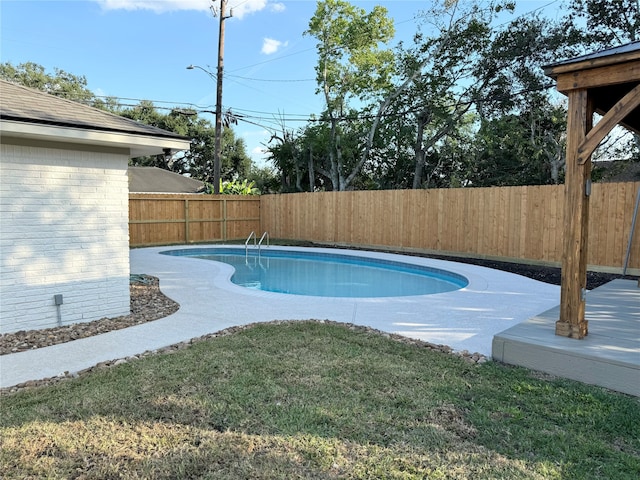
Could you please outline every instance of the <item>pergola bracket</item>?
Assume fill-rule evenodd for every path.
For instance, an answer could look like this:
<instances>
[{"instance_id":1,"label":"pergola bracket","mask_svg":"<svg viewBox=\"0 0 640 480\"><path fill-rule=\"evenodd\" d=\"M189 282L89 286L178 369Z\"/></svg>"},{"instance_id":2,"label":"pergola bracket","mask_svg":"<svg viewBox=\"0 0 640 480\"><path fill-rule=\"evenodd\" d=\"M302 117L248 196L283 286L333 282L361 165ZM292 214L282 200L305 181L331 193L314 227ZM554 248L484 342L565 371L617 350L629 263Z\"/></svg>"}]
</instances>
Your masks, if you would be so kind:
<instances>
[{"instance_id":1,"label":"pergola bracket","mask_svg":"<svg viewBox=\"0 0 640 480\"><path fill-rule=\"evenodd\" d=\"M640 84L634 88L615 104L604 116L600 121L586 136L578 148L578 164L584 164L603 139L609 134L611 130L636 108L640 105Z\"/></svg>"}]
</instances>

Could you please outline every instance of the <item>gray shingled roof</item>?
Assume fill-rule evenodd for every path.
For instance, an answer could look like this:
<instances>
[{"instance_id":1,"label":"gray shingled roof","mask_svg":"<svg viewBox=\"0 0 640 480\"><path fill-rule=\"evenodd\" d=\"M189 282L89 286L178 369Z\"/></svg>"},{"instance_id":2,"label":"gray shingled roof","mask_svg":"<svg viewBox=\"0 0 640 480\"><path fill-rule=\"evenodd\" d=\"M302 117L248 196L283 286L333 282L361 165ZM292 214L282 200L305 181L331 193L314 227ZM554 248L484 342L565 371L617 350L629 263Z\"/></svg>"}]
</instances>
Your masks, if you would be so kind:
<instances>
[{"instance_id":1,"label":"gray shingled roof","mask_svg":"<svg viewBox=\"0 0 640 480\"><path fill-rule=\"evenodd\" d=\"M130 193L197 193L203 189L205 185L203 182L172 172L155 167L128 167L129 187Z\"/></svg>"},{"instance_id":2,"label":"gray shingled roof","mask_svg":"<svg viewBox=\"0 0 640 480\"><path fill-rule=\"evenodd\" d=\"M545 66L544 69L576 63L588 60L592 60L620 54L632 52L640 50L640 41L634 41L632 42L618 46L609 48L588 54L564 60Z\"/></svg>"},{"instance_id":3,"label":"gray shingled roof","mask_svg":"<svg viewBox=\"0 0 640 480\"><path fill-rule=\"evenodd\" d=\"M185 137L176 134L156 127L145 125L135 121L72 101L61 98L36 90L8 82L0 79L0 119L16 121L26 123L78 128L106 132L117 132L129 134L185 140Z\"/></svg>"}]
</instances>

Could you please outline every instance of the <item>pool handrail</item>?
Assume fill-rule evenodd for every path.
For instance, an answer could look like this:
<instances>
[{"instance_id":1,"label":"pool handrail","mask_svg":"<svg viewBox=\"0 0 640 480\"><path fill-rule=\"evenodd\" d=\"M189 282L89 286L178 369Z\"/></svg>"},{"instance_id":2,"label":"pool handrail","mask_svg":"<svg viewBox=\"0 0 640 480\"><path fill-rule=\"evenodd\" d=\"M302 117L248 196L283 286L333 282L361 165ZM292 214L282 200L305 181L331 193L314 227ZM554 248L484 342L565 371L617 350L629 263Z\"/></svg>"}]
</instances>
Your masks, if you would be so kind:
<instances>
[{"instance_id":1,"label":"pool handrail","mask_svg":"<svg viewBox=\"0 0 640 480\"><path fill-rule=\"evenodd\" d=\"M267 248L269 245L269 235L267 231L265 231L261 237L260 241L258 243L258 247L260 251L260 246L261 246L263 241L265 238L266 236L267 242Z\"/></svg>"},{"instance_id":2,"label":"pool handrail","mask_svg":"<svg viewBox=\"0 0 640 480\"><path fill-rule=\"evenodd\" d=\"M251 231L245 242L245 257L247 260L248 256L248 244L251 238L253 237L254 241L254 247L256 246L257 238L257 237L254 231Z\"/></svg>"},{"instance_id":3,"label":"pool handrail","mask_svg":"<svg viewBox=\"0 0 640 480\"><path fill-rule=\"evenodd\" d=\"M264 232L259 242L257 240L257 236L254 231L252 231L247 238L245 242L245 257L247 260L248 256L248 244L253 236L254 242L254 247L258 247L258 253L260 254L262 243L266 236L267 242L267 248L269 245L269 235L267 231Z\"/></svg>"}]
</instances>

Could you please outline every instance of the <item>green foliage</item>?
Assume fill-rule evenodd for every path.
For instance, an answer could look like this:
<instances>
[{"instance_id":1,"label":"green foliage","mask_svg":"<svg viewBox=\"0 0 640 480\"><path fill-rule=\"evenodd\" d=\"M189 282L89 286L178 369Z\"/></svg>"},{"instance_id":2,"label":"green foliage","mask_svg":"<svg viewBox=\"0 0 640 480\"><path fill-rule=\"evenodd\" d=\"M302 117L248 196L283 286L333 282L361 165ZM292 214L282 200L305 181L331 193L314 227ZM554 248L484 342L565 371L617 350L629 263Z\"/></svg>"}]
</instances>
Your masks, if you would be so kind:
<instances>
[{"instance_id":1,"label":"green foliage","mask_svg":"<svg viewBox=\"0 0 640 480\"><path fill-rule=\"evenodd\" d=\"M389 41L394 35L393 21L387 17L387 11L384 7L376 6L369 13L343 0L322 0L318 2L316 11L309 23L309 29L304 33L317 39L318 61L316 68L319 93L323 91L329 100L328 111L341 114L346 106L350 97L364 99L370 94L388 86L393 69L393 53L389 50L381 49L380 45Z\"/></svg>"},{"instance_id":2,"label":"green foliage","mask_svg":"<svg viewBox=\"0 0 640 480\"><path fill-rule=\"evenodd\" d=\"M578 42L592 51L638 40L640 39L640 3L636 0L569 0L569 15L564 19L563 26L568 35Z\"/></svg>"},{"instance_id":3,"label":"green foliage","mask_svg":"<svg viewBox=\"0 0 640 480\"><path fill-rule=\"evenodd\" d=\"M489 186L530 185L560 183L565 160L564 150L566 126L566 113L563 106L548 105L518 114L505 115L483 121L476 135L474 147L466 178L471 186Z\"/></svg>"},{"instance_id":4,"label":"green foliage","mask_svg":"<svg viewBox=\"0 0 640 480\"><path fill-rule=\"evenodd\" d=\"M317 90L325 95L327 110L317 123L300 128L269 149L274 166L281 172L282 191L312 191L322 189L367 188L416 188L560 183L563 179L566 112L563 102L558 103L552 81L544 75L543 66L602 46L637 38L639 4L633 0L598 2L594 0L571 0L569 15L556 20L536 14L521 16L495 27L497 15L514 11L513 1L471 2L436 1L417 16L422 22L411 46L400 45L394 55L395 67L390 67L386 57L378 57L379 76L373 75L366 65L370 57L366 45L353 40L363 31L380 44L387 41L369 29L375 17L384 33L384 17L379 13L368 14L345 1L320 1L306 33L318 38ZM633 153L637 142L624 142L622 150ZM379 124L375 125L376 101L380 106ZM352 99L361 103L359 109L349 109ZM368 146L367 132L375 133Z\"/></svg>"},{"instance_id":5,"label":"green foliage","mask_svg":"<svg viewBox=\"0 0 640 480\"><path fill-rule=\"evenodd\" d=\"M189 152L181 152L169 157L162 155L151 157L133 159L131 164L139 166L154 166L182 174L188 173L191 177L209 183L213 182L213 174L215 139L215 128L208 120L200 118L195 111L180 109L174 109L168 114L163 114L158 111L151 101L143 101L134 107L120 111L120 115L188 137L192 140ZM246 147L243 139L236 138L232 128L223 128L221 140L222 147L221 156L221 179L230 181L237 177L243 177L247 175L251 166L251 160L246 153Z\"/></svg>"},{"instance_id":6,"label":"green foliage","mask_svg":"<svg viewBox=\"0 0 640 480\"><path fill-rule=\"evenodd\" d=\"M278 175L274 168L269 166L257 166L253 164L248 175L247 179L255 184L255 187L259 190L261 194L271 194L280 192L280 184Z\"/></svg>"},{"instance_id":7,"label":"green foliage","mask_svg":"<svg viewBox=\"0 0 640 480\"><path fill-rule=\"evenodd\" d=\"M246 179L242 181L237 180L225 181L220 181L220 194L233 195L260 195L260 190L255 187L254 181L249 181ZM210 194L214 193L213 185L207 182L206 181L204 193Z\"/></svg>"},{"instance_id":8,"label":"green foliage","mask_svg":"<svg viewBox=\"0 0 640 480\"><path fill-rule=\"evenodd\" d=\"M369 13L343 0L320 0L305 35L309 35L317 39L318 62L316 68L318 92L323 93L327 107L325 114L330 126L326 148L321 154L328 165L324 172L332 190L343 190L349 187L352 180L362 167L359 151L348 152L342 142L343 138L345 118L349 109L349 102L355 100L363 102L378 98L380 94L390 88L394 69L394 56L392 50L380 48L394 36L393 21L387 17L387 9L376 5Z\"/></svg>"},{"instance_id":9,"label":"green foliage","mask_svg":"<svg viewBox=\"0 0 640 480\"><path fill-rule=\"evenodd\" d=\"M88 89L86 77L72 74L60 69L56 68L53 73L47 73L42 66L32 62L26 62L15 66L8 62L0 64L0 78L21 85L41 91L56 96L99 108L110 110L113 106L112 100L100 100Z\"/></svg>"}]
</instances>

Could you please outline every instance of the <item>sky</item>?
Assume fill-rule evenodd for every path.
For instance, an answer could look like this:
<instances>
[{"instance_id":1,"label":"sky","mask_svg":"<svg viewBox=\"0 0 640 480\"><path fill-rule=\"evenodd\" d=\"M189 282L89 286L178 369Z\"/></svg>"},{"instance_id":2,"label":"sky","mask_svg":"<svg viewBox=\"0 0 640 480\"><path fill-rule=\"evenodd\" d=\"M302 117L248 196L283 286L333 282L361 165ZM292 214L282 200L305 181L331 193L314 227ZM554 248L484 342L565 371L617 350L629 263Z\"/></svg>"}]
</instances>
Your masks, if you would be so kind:
<instances>
[{"instance_id":1,"label":"sky","mask_svg":"<svg viewBox=\"0 0 640 480\"><path fill-rule=\"evenodd\" d=\"M215 111L216 81L219 17L214 17L210 7L220 8L220 0L0 0L0 61L18 65L29 61L39 64L51 75L56 68L86 78L88 88L96 95L117 97L124 105L135 105L141 100L151 100L160 109L178 107ZM233 9L233 16L225 20L223 107L243 116L244 120L233 126L236 136L244 139L248 153L257 165L264 166L264 148L275 131L281 131L283 123L288 130L301 127L310 115L319 115L324 109L323 97L316 93L315 68L317 58L314 38L303 35L316 8L316 0L227 0L227 9ZM417 29L416 14L432 5L431 0L394 0L364 1L352 0L351 3L369 11L376 5L384 6L395 23L396 37L389 45L394 46L401 40L410 41ZM553 19L559 15L561 0L518 0L516 16L537 10ZM213 124L216 118L210 113L202 113ZM200 68L187 69L190 64Z\"/></svg>"}]
</instances>

